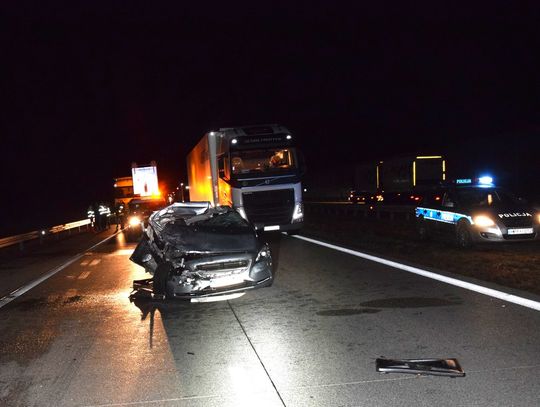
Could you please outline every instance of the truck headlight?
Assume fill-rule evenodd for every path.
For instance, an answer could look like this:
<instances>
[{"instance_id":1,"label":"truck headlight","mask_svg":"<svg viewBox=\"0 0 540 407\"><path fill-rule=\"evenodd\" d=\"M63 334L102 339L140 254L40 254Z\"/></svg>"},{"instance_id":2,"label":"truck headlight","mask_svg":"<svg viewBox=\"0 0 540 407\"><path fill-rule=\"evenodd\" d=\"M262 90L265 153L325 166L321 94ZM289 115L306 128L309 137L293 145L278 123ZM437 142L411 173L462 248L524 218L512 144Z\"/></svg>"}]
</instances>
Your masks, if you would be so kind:
<instances>
[{"instance_id":1,"label":"truck headlight","mask_svg":"<svg viewBox=\"0 0 540 407\"><path fill-rule=\"evenodd\" d=\"M483 215L479 215L474 217L473 218L473 222L477 225L481 227L486 227L493 226L496 224L495 223L490 217Z\"/></svg>"},{"instance_id":2,"label":"truck headlight","mask_svg":"<svg viewBox=\"0 0 540 407\"><path fill-rule=\"evenodd\" d=\"M293 221L297 221L303 218L303 203L296 203L295 206L292 218Z\"/></svg>"},{"instance_id":3,"label":"truck headlight","mask_svg":"<svg viewBox=\"0 0 540 407\"><path fill-rule=\"evenodd\" d=\"M129 222L128 222L130 226L137 226L141 224L141 219L137 216L133 216L129 218Z\"/></svg>"}]
</instances>

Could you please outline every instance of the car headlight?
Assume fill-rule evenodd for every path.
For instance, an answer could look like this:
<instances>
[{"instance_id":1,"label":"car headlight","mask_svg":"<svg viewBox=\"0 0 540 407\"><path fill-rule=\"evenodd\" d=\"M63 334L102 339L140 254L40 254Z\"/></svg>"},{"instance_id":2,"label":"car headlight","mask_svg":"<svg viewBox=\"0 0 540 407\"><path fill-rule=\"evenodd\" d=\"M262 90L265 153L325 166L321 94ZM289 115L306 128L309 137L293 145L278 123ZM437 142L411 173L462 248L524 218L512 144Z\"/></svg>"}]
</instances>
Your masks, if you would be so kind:
<instances>
[{"instance_id":1,"label":"car headlight","mask_svg":"<svg viewBox=\"0 0 540 407\"><path fill-rule=\"evenodd\" d=\"M540 222L540 214L539 212L536 216L536 219L539 224Z\"/></svg>"},{"instance_id":2,"label":"car headlight","mask_svg":"<svg viewBox=\"0 0 540 407\"><path fill-rule=\"evenodd\" d=\"M270 248L269 248L268 244L264 244L262 248L259 251L256 258L255 262L258 262L262 260L266 260L271 258Z\"/></svg>"},{"instance_id":3,"label":"car headlight","mask_svg":"<svg viewBox=\"0 0 540 407\"><path fill-rule=\"evenodd\" d=\"M128 222L130 226L137 226L141 224L141 219L137 216L133 216L129 218L129 222Z\"/></svg>"},{"instance_id":4,"label":"car headlight","mask_svg":"<svg viewBox=\"0 0 540 407\"><path fill-rule=\"evenodd\" d=\"M495 223L490 217L483 215L478 215L480 216L476 216L473 218L473 222L477 225L481 227L486 227L493 226L496 224Z\"/></svg>"}]
</instances>

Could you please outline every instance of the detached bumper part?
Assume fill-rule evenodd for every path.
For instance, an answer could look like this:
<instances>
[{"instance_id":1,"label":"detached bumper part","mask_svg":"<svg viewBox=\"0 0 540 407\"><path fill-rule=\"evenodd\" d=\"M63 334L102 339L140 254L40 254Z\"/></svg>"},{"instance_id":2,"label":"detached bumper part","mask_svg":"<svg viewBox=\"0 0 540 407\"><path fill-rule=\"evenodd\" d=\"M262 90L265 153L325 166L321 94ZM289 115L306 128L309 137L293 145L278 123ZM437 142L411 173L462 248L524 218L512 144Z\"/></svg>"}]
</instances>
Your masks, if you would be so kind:
<instances>
[{"instance_id":1,"label":"detached bumper part","mask_svg":"<svg viewBox=\"0 0 540 407\"><path fill-rule=\"evenodd\" d=\"M396 359L376 358L376 371L382 373L401 373L423 375L428 375L454 377L464 377L465 373L461 367L457 359L453 358L447 359Z\"/></svg>"}]
</instances>

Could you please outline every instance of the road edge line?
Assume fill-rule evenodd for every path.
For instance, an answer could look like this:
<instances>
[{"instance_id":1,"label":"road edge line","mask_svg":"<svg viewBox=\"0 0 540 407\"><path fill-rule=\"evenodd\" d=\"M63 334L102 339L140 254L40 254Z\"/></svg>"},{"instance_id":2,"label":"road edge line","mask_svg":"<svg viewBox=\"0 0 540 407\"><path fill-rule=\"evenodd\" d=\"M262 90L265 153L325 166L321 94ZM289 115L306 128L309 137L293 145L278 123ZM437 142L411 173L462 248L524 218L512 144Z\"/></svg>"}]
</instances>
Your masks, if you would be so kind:
<instances>
[{"instance_id":1,"label":"road edge line","mask_svg":"<svg viewBox=\"0 0 540 407\"><path fill-rule=\"evenodd\" d=\"M314 244L352 255L358 257L375 262L435 280L472 291L518 305L540 311L540 302L528 299L476 284L468 282L455 278L446 276L422 269L368 254L321 241L300 235L294 235L289 237L291 237L306 241Z\"/></svg>"},{"instance_id":2,"label":"road edge line","mask_svg":"<svg viewBox=\"0 0 540 407\"><path fill-rule=\"evenodd\" d=\"M89 248L71 258L61 265L49 271L42 275L38 278L18 288L0 299L0 309L14 300L48 279L59 272L75 262L84 256L86 252L90 251L104 243L114 237L120 233L119 231L99 242L95 244Z\"/></svg>"}]
</instances>

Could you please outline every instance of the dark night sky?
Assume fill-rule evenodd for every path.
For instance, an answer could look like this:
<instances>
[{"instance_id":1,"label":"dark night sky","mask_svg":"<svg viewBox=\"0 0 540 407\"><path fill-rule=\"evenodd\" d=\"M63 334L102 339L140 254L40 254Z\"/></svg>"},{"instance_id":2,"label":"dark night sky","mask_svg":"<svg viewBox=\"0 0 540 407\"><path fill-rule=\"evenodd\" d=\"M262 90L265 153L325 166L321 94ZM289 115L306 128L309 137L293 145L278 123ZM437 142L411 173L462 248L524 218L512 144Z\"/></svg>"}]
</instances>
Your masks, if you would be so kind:
<instances>
[{"instance_id":1,"label":"dark night sky","mask_svg":"<svg viewBox=\"0 0 540 407\"><path fill-rule=\"evenodd\" d=\"M92 2L83 6L69 2L13 2L2 7L3 111L1 135L3 147L2 196L2 213L25 213L24 221L10 216L0 224L0 235L82 218L90 201L110 198L113 177L129 175L131 162L157 161L160 178L171 186L185 179L185 155L204 132L218 126L270 122L283 123L297 135L308 162L307 182L314 183L321 171L328 168L340 175L355 163L404 154L447 154L450 174L459 175L473 171L491 170L526 195L538 197L540 114L538 9L523 2L510 7L494 2L464 7L417 2L415 7L384 2L376 6L361 2L295 3L253 3L208 2L187 9L184 4L152 6L147 2Z\"/></svg>"}]
</instances>

